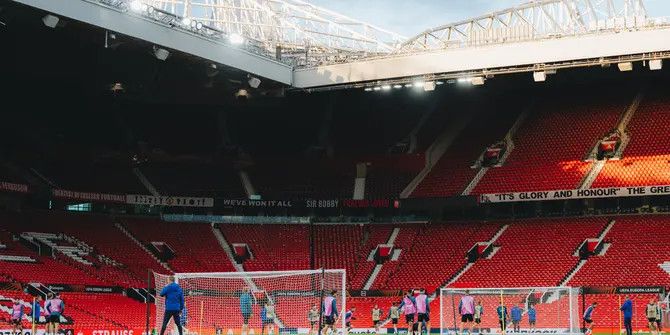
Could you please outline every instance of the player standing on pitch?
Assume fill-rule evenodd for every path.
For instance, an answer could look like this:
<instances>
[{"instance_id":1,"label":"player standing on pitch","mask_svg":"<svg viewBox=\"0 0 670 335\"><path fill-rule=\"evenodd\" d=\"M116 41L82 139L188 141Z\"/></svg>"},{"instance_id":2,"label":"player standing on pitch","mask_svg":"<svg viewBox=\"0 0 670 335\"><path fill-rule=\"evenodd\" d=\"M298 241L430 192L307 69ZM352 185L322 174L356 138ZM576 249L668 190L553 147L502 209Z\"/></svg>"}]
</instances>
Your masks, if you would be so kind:
<instances>
[{"instance_id":1,"label":"player standing on pitch","mask_svg":"<svg viewBox=\"0 0 670 335\"><path fill-rule=\"evenodd\" d=\"M310 334L315 334L318 332L317 329L319 321L319 311L317 306L316 304L312 306L312 307L308 312L308 320L310 323Z\"/></svg>"},{"instance_id":2,"label":"player standing on pitch","mask_svg":"<svg viewBox=\"0 0 670 335\"><path fill-rule=\"evenodd\" d=\"M247 286L245 286L240 296L240 310L243 320L242 331L242 335L246 335L249 329L248 325L253 311L252 306L254 298L250 291L250 288Z\"/></svg>"},{"instance_id":3,"label":"player standing on pitch","mask_svg":"<svg viewBox=\"0 0 670 335\"><path fill-rule=\"evenodd\" d=\"M480 333L481 335L481 319L483 315L484 311L481 300L480 299L475 307L474 316L474 322L477 327L479 335Z\"/></svg>"},{"instance_id":4,"label":"player standing on pitch","mask_svg":"<svg viewBox=\"0 0 670 335\"><path fill-rule=\"evenodd\" d=\"M398 321L400 314L400 310L398 306L397 302L393 302L392 305L389 310L389 317L392 323L394 330L394 334L397 334L397 327Z\"/></svg>"},{"instance_id":5,"label":"player standing on pitch","mask_svg":"<svg viewBox=\"0 0 670 335\"><path fill-rule=\"evenodd\" d=\"M322 305L322 312L324 323L323 334L328 335L329 331L335 332L335 328L334 325L338 316L337 304L335 296L338 293L334 290L329 292L327 296L324 299Z\"/></svg>"},{"instance_id":6,"label":"player standing on pitch","mask_svg":"<svg viewBox=\"0 0 670 335\"><path fill-rule=\"evenodd\" d=\"M513 331L516 332L520 332L520 322L522 318L523 310L521 307L521 304L512 307L511 312L511 317L513 324Z\"/></svg>"},{"instance_id":7,"label":"player standing on pitch","mask_svg":"<svg viewBox=\"0 0 670 335\"><path fill-rule=\"evenodd\" d=\"M632 326L633 309L633 305L632 301L628 295L626 295L625 300L620 309L623 312L624 324L626 331L626 335L633 335Z\"/></svg>"},{"instance_id":8,"label":"player standing on pitch","mask_svg":"<svg viewBox=\"0 0 670 335\"><path fill-rule=\"evenodd\" d=\"M531 333L535 331L536 323L536 310L533 304L529 304L529 307L527 313L528 314L529 328Z\"/></svg>"},{"instance_id":9,"label":"player standing on pitch","mask_svg":"<svg viewBox=\"0 0 670 335\"><path fill-rule=\"evenodd\" d=\"M379 332L380 321L382 313L382 311L378 306L376 303L371 311L371 315L372 319L373 327L374 328L376 333Z\"/></svg>"},{"instance_id":10,"label":"player standing on pitch","mask_svg":"<svg viewBox=\"0 0 670 335\"><path fill-rule=\"evenodd\" d=\"M408 326L408 334L413 332L414 321L415 317L416 309L415 305L416 303L415 299L413 295L413 289L408 290L401 303L400 308L405 316L406 322Z\"/></svg>"},{"instance_id":11,"label":"player standing on pitch","mask_svg":"<svg viewBox=\"0 0 670 335\"><path fill-rule=\"evenodd\" d=\"M15 299L11 310L11 318L12 330L12 334L21 334L22 330L22 318L24 313L24 309L22 304L20 303L18 299Z\"/></svg>"},{"instance_id":12,"label":"player standing on pitch","mask_svg":"<svg viewBox=\"0 0 670 335\"><path fill-rule=\"evenodd\" d=\"M597 302L593 302L585 311L583 315L583 319L585 326L585 335L590 335L592 332L593 322L592 318L593 312L596 306L597 306Z\"/></svg>"},{"instance_id":13,"label":"player standing on pitch","mask_svg":"<svg viewBox=\"0 0 670 335\"><path fill-rule=\"evenodd\" d=\"M656 327L656 323L659 317L658 312L658 306L654 298L652 298L646 307L646 313L645 313L648 320L648 324L650 331L652 335L656 333L657 331Z\"/></svg>"},{"instance_id":14,"label":"player standing on pitch","mask_svg":"<svg viewBox=\"0 0 670 335\"><path fill-rule=\"evenodd\" d=\"M499 320L500 327L501 331L501 333L505 333L507 325L508 313L507 307L501 302L499 306L498 306L496 310Z\"/></svg>"},{"instance_id":15,"label":"player standing on pitch","mask_svg":"<svg viewBox=\"0 0 670 335\"><path fill-rule=\"evenodd\" d=\"M428 297L426 294L426 289L422 288L419 295L415 298L416 302L416 306L418 318L417 317L418 327L418 334L421 335L423 323L425 323L426 334L430 334L430 319L429 317L430 309Z\"/></svg>"},{"instance_id":16,"label":"player standing on pitch","mask_svg":"<svg viewBox=\"0 0 670 335\"><path fill-rule=\"evenodd\" d=\"M183 334L182 328L179 315L184 308L184 298L182 289L175 281L174 277L170 275L168 284L160 291L160 296L165 298L165 308L163 320L160 332L160 335L164 335L168 322L172 318L178 330L179 335Z\"/></svg>"},{"instance_id":17,"label":"player standing on pitch","mask_svg":"<svg viewBox=\"0 0 670 335\"><path fill-rule=\"evenodd\" d=\"M357 319L354 316L356 309L355 307L352 307L350 310L346 311L345 316L345 325L346 333L348 333L351 329L351 320Z\"/></svg>"},{"instance_id":18,"label":"player standing on pitch","mask_svg":"<svg viewBox=\"0 0 670 335\"><path fill-rule=\"evenodd\" d=\"M60 321L60 317L64 310L64 303L61 299L59 294L55 294L51 293L52 299L49 300L48 304L45 304L45 308L49 313L49 317L48 321L50 325L50 328L53 334L57 334L59 329Z\"/></svg>"},{"instance_id":19,"label":"player standing on pitch","mask_svg":"<svg viewBox=\"0 0 670 335\"><path fill-rule=\"evenodd\" d=\"M461 297L458 308L459 313L461 316L461 320L460 333L463 334L465 324L468 324L469 334L472 334L473 323L474 319L475 306L474 299L470 294L469 290L467 290L464 296Z\"/></svg>"},{"instance_id":20,"label":"player standing on pitch","mask_svg":"<svg viewBox=\"0 0 670 335\"><path fill-rule=\"evenodd\" d=\"M268 328L268 334L274 334L275 316L275 308L272 302L268 299L263 306L261 312L261 317L262 325L261 334L263 335L266 325Z\"/></svg>"}]
</instances>

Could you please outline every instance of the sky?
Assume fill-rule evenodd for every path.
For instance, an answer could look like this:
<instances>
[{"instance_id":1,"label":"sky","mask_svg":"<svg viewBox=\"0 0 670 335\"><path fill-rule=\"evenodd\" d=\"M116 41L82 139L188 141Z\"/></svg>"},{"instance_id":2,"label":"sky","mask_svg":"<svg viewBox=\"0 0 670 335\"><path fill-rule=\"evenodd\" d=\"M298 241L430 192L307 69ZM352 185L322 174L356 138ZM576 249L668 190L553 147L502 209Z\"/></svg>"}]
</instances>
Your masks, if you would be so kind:
<instances>
[{"instance_id":1,"label":"sky","mask_svg":"<svg viewBox=\"0 0 670 335\"><path fill-rule=\"evenodd\" d=\"M335 11L356 19L373 24L408 37L416 35L424 30L445 24L482 15L487 13L512 7L530 1L528 0L307 0L309 3ZM644 0L648 13L652 16L670 16L670 0Z\"/></svg>"}]
</instances>

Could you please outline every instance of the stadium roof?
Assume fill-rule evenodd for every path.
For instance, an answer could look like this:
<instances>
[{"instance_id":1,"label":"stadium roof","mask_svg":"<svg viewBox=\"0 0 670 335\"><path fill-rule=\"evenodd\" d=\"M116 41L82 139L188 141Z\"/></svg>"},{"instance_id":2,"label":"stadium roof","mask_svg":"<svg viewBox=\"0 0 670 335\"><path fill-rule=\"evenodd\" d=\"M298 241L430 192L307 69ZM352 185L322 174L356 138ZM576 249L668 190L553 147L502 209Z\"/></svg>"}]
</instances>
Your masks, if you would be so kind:
<instances>
[{"instance_id":1,"label":"stadium roof","mask_svg":"<svg viewBox=\"0 0 670 335\"><path fill-rule=\"evenodd\" d=\"M663 19L649 17L643 0L539 0L467 20L434 28L408 39L400 35L299 0L75 0L66 2L43 0L13 0L53 13L151 42L158 46L187 53L298 88L359 87L392 83L470 76L488 76L504 73L612 63L624 60L643 60L667 57L670 46L670 25Z\"/></svg>"}]
</instances>

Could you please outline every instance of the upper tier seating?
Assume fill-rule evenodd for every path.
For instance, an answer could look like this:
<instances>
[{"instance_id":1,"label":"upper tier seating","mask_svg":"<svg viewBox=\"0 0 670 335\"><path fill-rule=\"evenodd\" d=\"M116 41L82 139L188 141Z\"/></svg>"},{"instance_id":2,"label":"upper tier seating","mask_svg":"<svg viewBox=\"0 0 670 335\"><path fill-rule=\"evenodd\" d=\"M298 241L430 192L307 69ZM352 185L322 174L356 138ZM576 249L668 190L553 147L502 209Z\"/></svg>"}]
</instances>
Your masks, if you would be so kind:
<instances>
[{"instance_id":1,"label":"upper tier seating","mask_svg":"<svg viewBox=\"0 0 670 335\"><path fill-rule=\"evenodd\" d=\"M670 131L670 99L656 92L644 98L630 122L627 129L631 139L624 150L622 160L611 160L607 162L592 185L593 188L619 186L666 185L670 185Z\"/></svg>"},{"instance_id":2,"label":"upper tier seating","mask_svg":"<svg viewBox=\"0 0 670 335\"><path fill-rule=\"evenodd\" d=\"M489 169L473 191L474 194L568 189L576 189L593 163L582 161L598 139L617 125L618 119L632 99L630 94L607 92L594 92L595 95L579 96L569 99L563 99L561 95L543 97L517 132L513 142L515 146L502 167Z\"/></svg>"},{"instance_id":3,"label":"upper tier seating","mask_svg":"<svg viewBox=\"0 0 670 335\"><path fill-rule=\"evenodd\" d=\"M240 177L230 164L217 165L169 163L171 164L155 164L145 165L140 168L143 173L152 184L161 194L176 195L209 196L218 196L228 198L238 199L245 198L245 192Z\"/></svg>"}]
</instances>

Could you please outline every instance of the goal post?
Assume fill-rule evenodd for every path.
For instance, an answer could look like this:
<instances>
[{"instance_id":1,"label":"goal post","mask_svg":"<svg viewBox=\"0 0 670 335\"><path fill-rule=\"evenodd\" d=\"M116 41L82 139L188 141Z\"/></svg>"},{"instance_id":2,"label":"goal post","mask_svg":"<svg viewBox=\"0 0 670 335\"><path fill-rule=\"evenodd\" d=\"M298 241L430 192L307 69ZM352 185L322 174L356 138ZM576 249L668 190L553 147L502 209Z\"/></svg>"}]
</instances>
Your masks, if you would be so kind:
<instances>
[{"instance_id":1,"label":"goal post","mask_svg":"<svg viewBox=\"0 0 670 335\"><path fill-rule=\"evenodd\" d=\"M315 306L321 314L323 298L335 290L338 313L342 316L346 310L346 271L341 269L274 271L260 272L190 273L174 273L175 280L181 287L184 293L186 311L181 312L189 334L255 335L268 334L308 334L313 329L308 317L309 310ZM164 315L165 299L160 296L160 290L169 283L169 275L154 273L154 286L156 290L156 329L160 330ZM345 320L343 316L337 320L336 328L344 330ZM167 330L170 335L176 333L176 326L170 321ZM320 327L318 321L315 327Z\"/></svg>"},{"instance_id":2,"label":"goal post","mask_svg":"<svg viewBox=\"0 0 670 335\"><path fill-rule=\"evenodd\" d=\"M471 295L476 305L481 305L480 324L472 322L473 332L477 333L513 333L516 326L521 333L540 333L563 334L568 335L581 333L580 327L579 288L567 287L526 287L524 288L442 288L439 292L440 314L440 326L441 334L451 334L460 333L462 317L459 307L462 298L467 295ZM463 332L468 332L470 325L465 323ZM534 324L530 323L534 319Z\"/></svg>"}]
</instances>

